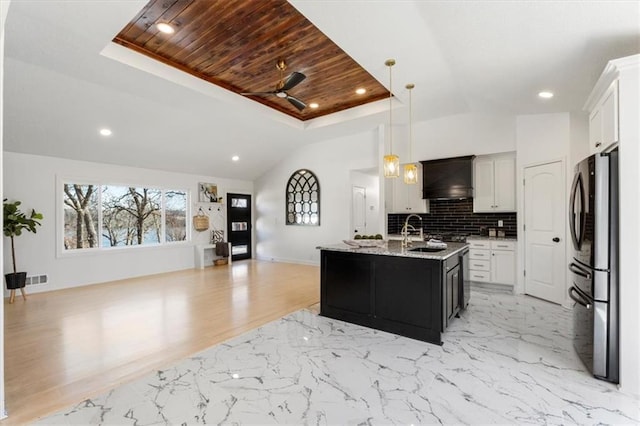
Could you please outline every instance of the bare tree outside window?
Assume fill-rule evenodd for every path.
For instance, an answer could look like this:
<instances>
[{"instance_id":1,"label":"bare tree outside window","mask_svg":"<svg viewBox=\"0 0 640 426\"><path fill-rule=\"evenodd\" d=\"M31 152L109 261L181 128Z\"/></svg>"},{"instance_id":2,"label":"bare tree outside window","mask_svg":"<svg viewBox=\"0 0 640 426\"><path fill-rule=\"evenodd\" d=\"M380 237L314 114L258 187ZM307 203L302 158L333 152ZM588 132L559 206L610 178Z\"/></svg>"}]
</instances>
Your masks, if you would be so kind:
<instances>
[{"instance_id":1,"label":"bare tree outside window","mask_svg":"<svg viewBox=\"0 0 640 426\"><path fill-rule=\"evenodd\" d=\"M187 191L153 189L128 186L91 185L64 183L64 246L65 250L148 245L185 241L187 237ZM103 217L99 224L99 212ZM164 217L163 214L163 196L164 198Z\"/></svg>"},{"instance_id":2,"label":"bare tree outside window","mask_svg":"<svg viewBox=\"0 0 640 426\"><path fill-rule=\"evenodd\" d=\"M165 221L166 225L165 230L165 237L167 242L182 241L186 241L186 222L187 218L186 214L187 208L187 194L183 191L171 191L167 190L165 193Z\"/></svg>"},{"instance_id":3,"label":"bare tree outside window","mask_svg":"<svg viewBox=\"0 0 640 426\"><path fill-rule=\"evenodd\" d=\"M113 186L102 186L103 237L103 246L139 245L146 244L160 243L161 227L161 203L162 191L156 189Z\"/></svg>"},{"instance_id":4,"label":"bare tree outside window","mask_svg":"<svg viewBox=\"0 0 640 426\"><path fill-rule=\"evenodd\" d=\"M66 250L89 248L93 248L98 246L97 233L98 223L98 206L97 187L93 185L69 184L64 184L64 246Z\"/></svg>"}]
</instances>

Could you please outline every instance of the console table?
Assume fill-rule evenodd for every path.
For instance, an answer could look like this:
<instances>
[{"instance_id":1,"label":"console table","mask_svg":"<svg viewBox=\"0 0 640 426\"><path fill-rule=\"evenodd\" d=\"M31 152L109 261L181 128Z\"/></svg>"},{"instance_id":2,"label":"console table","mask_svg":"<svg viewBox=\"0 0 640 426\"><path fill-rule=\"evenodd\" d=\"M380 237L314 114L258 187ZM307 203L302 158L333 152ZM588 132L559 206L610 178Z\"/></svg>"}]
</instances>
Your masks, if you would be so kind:
<instances>
[{"instance_id":1,"label":"console table","mask_svg":"<svg viewBox=\"0 0 640 426\"><path fill-rule=\"evenodd\" d=\"M205 250L212 250L214 259L219 258L223 258L215 255L216 244L204 244L200 245L194 245L195 255L195 269L204 269L205 265L204 261L205 255ZM231 258L231 243L227 243L229 247L228 246L229 253L228 262L230 265L232 261Z\"/></svg>"}]
</instances>

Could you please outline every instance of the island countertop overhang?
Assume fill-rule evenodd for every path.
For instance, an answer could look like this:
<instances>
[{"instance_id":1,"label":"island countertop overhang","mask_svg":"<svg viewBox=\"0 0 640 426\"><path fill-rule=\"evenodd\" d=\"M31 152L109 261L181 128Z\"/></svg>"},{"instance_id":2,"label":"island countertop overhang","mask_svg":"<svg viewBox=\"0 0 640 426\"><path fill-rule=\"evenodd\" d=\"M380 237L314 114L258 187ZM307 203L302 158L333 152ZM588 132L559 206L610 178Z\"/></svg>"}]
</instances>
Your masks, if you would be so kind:
<instances>
[{"instance_id":1,"label":"island countertop overhang","mask_svg":"<svg viewBox=\"0 0 640 426\"><path fill-rule=\"evenodd\" d=\"M344 243L317 246L316 248L322 250L346 252L352 253L367 254L385 256L392 256L413 258L435 260L445 260L457 254L470 246L466 243L451 242L447 243L447 248L439 252L427 252L411 251L411 249L428 246L425 242L413 242L410 247L402 247L401 241L388 240L382 247L356 247L350 246Z\"/></svg>"}]
</instances>

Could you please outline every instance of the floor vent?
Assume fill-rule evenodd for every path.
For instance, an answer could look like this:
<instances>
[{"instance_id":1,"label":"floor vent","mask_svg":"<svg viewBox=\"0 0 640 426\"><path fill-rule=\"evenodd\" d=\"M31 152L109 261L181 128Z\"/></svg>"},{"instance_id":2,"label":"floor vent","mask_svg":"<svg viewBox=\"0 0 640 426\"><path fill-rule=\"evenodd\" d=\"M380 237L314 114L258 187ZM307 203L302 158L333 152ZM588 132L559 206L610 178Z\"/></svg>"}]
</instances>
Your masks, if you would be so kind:
<instances>
[{"instance_id":1,"label":"floor vent","mask_svg":"<svg viewBox=\"0 0 640 426\"><path fill-rule=\"evenodd\" d=\"M37 285L46 284L48 281L48 276L46 274L42 275L26 276L26 285Z\"/></svg>"}]
</instances>

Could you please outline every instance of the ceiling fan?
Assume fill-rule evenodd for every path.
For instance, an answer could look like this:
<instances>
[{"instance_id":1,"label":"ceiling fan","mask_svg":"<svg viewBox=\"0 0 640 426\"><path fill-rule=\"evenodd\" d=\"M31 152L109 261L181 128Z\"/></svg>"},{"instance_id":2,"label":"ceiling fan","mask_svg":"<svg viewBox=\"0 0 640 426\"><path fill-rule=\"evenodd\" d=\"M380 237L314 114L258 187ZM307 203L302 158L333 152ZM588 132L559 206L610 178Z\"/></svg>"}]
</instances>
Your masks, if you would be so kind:
<instances>
[{"instance_id":1,"label":"ceiling fan","mask_svg":"<svg viewBox=\"0 0 640 426\"><path fill-rule=\"evenodd\" d=\"M245 92L240 94L244 96L261 96L274 95L280 98L283 98L287 100L301 112L306 106L306 104L300 100L288 94L287 91L293 88L303 81L306 77L305 75L299 72L293 72L285 81L284 76L284 71L288 68L284 59L280 59L276 61L276 67L280 72L280 80L277 84L275 90L266 92Z\"/></svg>"}]
</instances>

